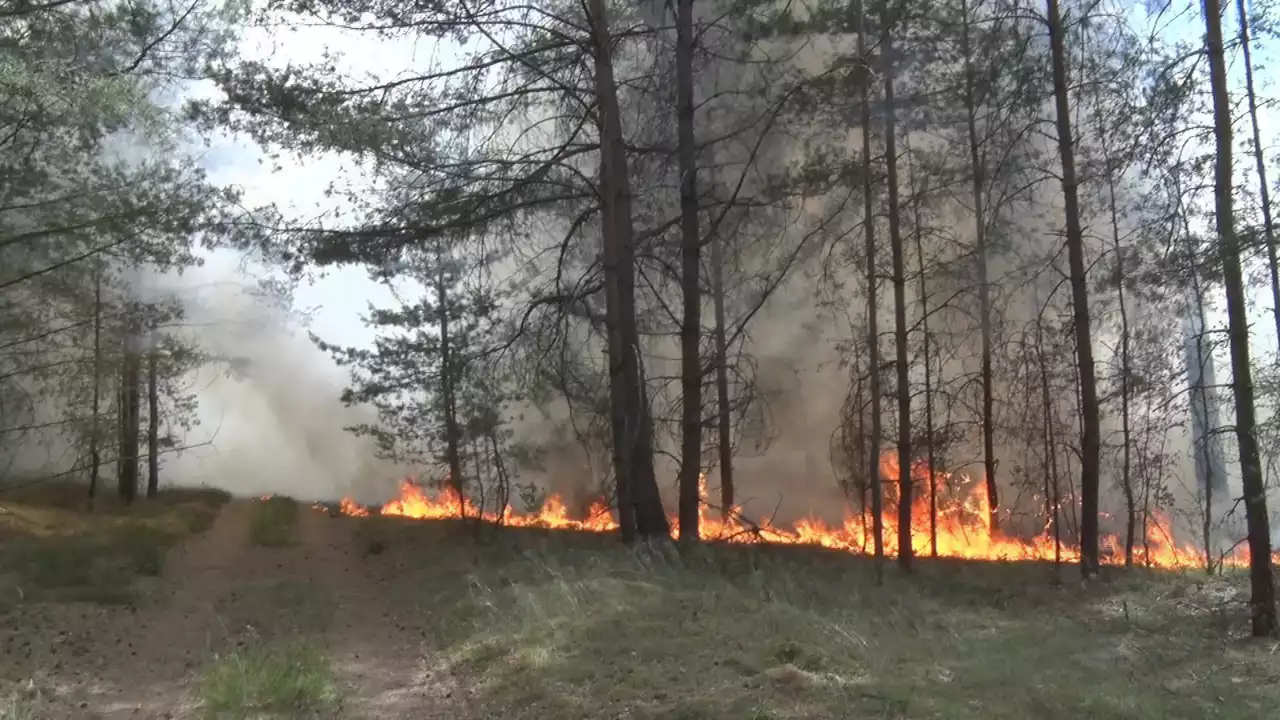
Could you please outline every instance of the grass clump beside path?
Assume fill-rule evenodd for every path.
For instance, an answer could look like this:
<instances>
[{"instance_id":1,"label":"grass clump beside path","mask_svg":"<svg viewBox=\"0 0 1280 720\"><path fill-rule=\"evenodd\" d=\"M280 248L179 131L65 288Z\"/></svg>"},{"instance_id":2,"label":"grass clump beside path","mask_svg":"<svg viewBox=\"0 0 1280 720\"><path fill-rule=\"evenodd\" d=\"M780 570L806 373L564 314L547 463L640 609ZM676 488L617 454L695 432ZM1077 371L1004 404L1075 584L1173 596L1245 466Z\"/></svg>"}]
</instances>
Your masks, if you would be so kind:
<instances>
[{"instance_id":1,"label":"grass clump beside path","mask_svg":"<svg viewBox=\"0 0 1280 720\"><path fill-rule=\"evenodd\" d=\"M333 717L341 710L342 696L327 658L318 647L306 643L294 643L250 647L217 658L206 667L199 678L197 691L204 716L210 720L242 720L272 718L300 718Z\"/></svg>"},{"instance_id":2,"label":"grass clump beside path","mask_svg":"<svg viewBox=\"0 0 1280 720\"><path fill-rule=\"evenodd\" d=\"M0 685L0 720L38 720L49 716L41 690L32 680L25 683L12 683L6 682Z\"/></svg>"},{"instance_id":3,"label":"grass clump beside path","mask_svg":"<svg viewBox=\"0 0 1280 720\"><path fill-rule=\"evenodd\" d=\"M917 575L905 577L889 566L882 586L866 558L787 547L706 547L685 558L666 545L630 551L617 546L615 538L509 530L478 544L455 525L370 519L359 541L381 543L395 567L414 567L439 652L452 676L462 678L483 716L543 720L595 717L702 719L895 718L954 720L1237 718L1273 718L1280 701L1280 652L1240 639L1248 614L1240 577L1203 583L1193 578L1136 571L1084 586L1064 567L1064 584L1054 587L1052 568L1036 564L985 564L922 560Z\"/></svg>"},{"instance_id":4,"label":"grass clump beside path","mask_svg":"<svg viewBox=\"0 0 1280 720\"><path fill-rule=\"evenodd\" d=\"M283 547L293 543L297 525L299 508L297 502L291 498L280 496L272 496L263 500L256 509L250 525L250 542L254 545L264 547Z\"/></svg>"},{"instance_id":5,"label":"grass clump beside path","mask_svg":"<svg viewBox=\"0 0 1280 720\"><path fill-rule=\"evenodd\" d=\"M17 602L50 601L131 602L137 594L137 580L161 575L165 552L184 537L206 530L230 495L218 491L170 489L151 500L141 499L127 507L112 494L97 498L90 508L85 487L77 483L43 482L0 489L0 606Z\"/></svg>"}]
</instances>

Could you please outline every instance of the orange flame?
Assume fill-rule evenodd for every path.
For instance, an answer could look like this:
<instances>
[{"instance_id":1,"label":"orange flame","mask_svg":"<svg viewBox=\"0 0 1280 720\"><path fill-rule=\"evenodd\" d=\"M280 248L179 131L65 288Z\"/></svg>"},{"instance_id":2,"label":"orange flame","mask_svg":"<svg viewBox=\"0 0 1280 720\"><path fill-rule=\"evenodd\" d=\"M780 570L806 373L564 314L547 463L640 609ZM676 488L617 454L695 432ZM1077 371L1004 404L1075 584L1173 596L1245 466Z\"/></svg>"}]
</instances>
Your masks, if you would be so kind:
<instances>
[{"instance_id":1,"label":"orange flame","mask_svg":"<svg viewBox=\"0 0 1280 720\"><path fill-rule=\"evenodd\" d=\"M1008 561L1052 561L1057 555L1063 562L1078 562L1079 551L1065 535L1060 546L1056 546L1050 526L1035 537L1026 539L1005 536L991 529L989 504L984 484L965 478L953 483L950 474L939 472L932 474L937 487L937 550L940 557ZM604 498L595 500L583 519L572 518L561 496L551 494L536 512L520 513L507 506L501 513L482 510L450 487L433 496L421 486L407 480L402 484L399 496L381 507L379 515L428 520L456 519L464 516L512 526L601 533L615 532L619 526ZM852 553L870 553L874 543L871 519L850 512L839 526L832 526L817 518L800 519L789 528L773 526L767 519L755 524L746 520L739 506L722 516L709 514L705 474L699 481L700 507L699 537L704 541L812 545ZM1178 545L1172 538L1167 518L1156 515L1148 525L1146 542L1135 546L1135 563L1158 568L1181 569L1204 566L1204 551L1189 545ZM911 470L917 488L912 501L911 544L917 556L931 553L929 494L930 470L924 462L916 462ZM885 554L891 558L897 554L898 521L897 494L898 461L895 454L886 453L881 462L881 474L887 481L882 515ZM1123 540L1108 534L1100 542L1103 564L1123 565ZM366 517L373 513L347 497L339 505L343 515ZM1222 561L1226 566L1247 566L1248 548L1242 547ZM675 516L670 517L672 539L678 538L678 523Z\"/></svg>"}]
</instances>

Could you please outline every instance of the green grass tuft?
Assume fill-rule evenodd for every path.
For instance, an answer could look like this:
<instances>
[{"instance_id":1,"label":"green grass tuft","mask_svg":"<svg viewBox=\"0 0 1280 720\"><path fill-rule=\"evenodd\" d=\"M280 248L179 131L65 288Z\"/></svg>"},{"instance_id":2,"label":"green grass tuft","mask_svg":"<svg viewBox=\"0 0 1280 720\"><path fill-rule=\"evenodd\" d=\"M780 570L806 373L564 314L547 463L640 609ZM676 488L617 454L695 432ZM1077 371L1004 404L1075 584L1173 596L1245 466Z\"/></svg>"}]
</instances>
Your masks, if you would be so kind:
<instances>
[{"instance_id":1,"label":"green grass tuft","mask_svg":"<svg viewBox=\"0 0 1280 720\"><path fill-rule=\"evenodd\" d=\"M256 510L250 526L250 540L252 544L264 547L283 547L293 543L295 530L297 525L299 509L297 502L287 497L273 496L260 503Z\"/></svg>"},{"instance_id":2,"label":"green grass tuft","mask_svg":"<svg viewBox=\"0 0 1280 720\"><path fill-rule=\"evenodd\" d=\"M327 716L337 712L342 705L342 697L327 659L318 648L303 642L283 645L270 645L240 650L218 658L205 668L199 679L197 688L204 716L210 720L240 720L272 718L298 718Z\"/></svg>"}]
</instances>

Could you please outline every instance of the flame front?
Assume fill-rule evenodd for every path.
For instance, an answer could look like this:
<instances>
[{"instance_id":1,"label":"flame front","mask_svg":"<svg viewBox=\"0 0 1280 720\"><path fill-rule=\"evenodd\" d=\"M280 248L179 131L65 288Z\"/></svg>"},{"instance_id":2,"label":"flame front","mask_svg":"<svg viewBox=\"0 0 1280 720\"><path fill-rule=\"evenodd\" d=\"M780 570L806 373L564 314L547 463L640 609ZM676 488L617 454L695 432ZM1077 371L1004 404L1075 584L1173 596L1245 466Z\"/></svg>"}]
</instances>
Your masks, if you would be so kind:
<instances>
[{"instance_id":1,"label":"flame front","mask_svg":"<svg viewBox=\"0 0 1280 720\"><path fill-rule=\"evenodd\" d=\"M948 473L931 473L925 463L913 463L912 545L917 556L931 554L930 478L937 488L937 554L942 557L1002 561L1079 561L1079 551L1065 534L1057 544L1050 525L1032 539L1005 537L991 528L990 508L984 483L963 479L954 483ZM561 496L551 494L536 512L520 513L507 506L502 513L481 510L468 498L459 496L450 486L434 497L423 487L408 481L402 484L399 496L381 507L379 515L428 520L478 518L511 526L602 533L617 531L618 524L604 499L594 501L583 519L572 518ZM851 513L836 527L816 518L805 518L784 529L765 521L750 523L737 506L724 515L709 512L705 474L699 481L700 507L699 535L704 541L812 545L852 553L869 554L873 548L871 516ZM1134 550L1136 564L1169 569L1193 568L1204 564L1203 550L1174 543L1167 518L1156 514L1149 520L1145 542L1138 541ZM897 456L887 453L880 464L886 495L882 516L885 555L895 557L898 543ZM1124 555L1123 540L1107 534L1099 542L1104 564L1123 565ZM351 516L370 516L372 511L344 497L339 512ZM1247 566L1249 558L1246 546L1222 561L1227 566ZM674 515L670 519L673 539L678 537L678 524Z\"/></svg>"}]
</instances>

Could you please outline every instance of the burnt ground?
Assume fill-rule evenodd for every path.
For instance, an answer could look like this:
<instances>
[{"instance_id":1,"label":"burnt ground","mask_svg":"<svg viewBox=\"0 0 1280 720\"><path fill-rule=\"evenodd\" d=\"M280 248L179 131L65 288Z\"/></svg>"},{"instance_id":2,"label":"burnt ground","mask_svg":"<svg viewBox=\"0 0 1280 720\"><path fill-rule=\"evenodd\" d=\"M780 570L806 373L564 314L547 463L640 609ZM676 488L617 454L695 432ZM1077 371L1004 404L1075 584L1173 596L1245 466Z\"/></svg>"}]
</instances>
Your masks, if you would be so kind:
<instances>
[{"instance_id":1,"label":"burnt ground","mask_svg":"<svg viewBox=\"0 0 1280 720\"><path fill-rule=\"evenodd\" d=\"M22 604L0 610L0 664L6 676L27 678L21 685L40 701L32 717L67 718L180 718L201 716L193 690L198 673L212 658L255 645L302 636L324 648L346 696L342 717L397 718L459 717L449 703L450 690L424 666L423 630L415 626L416 605L400 601L414 589L397 582L395 570L366 555L351 536L354 525L305 508L298 515L294 544L284 547L259 547L250 543L250 526L259 502L239 499L225 505L208 530L188 539L169 553L161 576L150 590L128 604L68 603Z\"/></svg>"}]
</instances>

